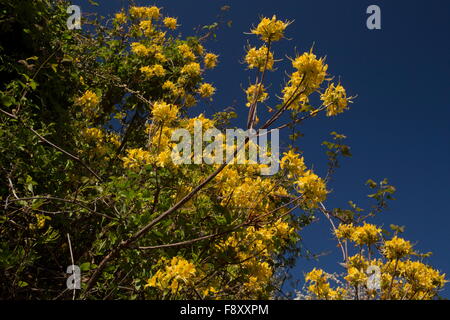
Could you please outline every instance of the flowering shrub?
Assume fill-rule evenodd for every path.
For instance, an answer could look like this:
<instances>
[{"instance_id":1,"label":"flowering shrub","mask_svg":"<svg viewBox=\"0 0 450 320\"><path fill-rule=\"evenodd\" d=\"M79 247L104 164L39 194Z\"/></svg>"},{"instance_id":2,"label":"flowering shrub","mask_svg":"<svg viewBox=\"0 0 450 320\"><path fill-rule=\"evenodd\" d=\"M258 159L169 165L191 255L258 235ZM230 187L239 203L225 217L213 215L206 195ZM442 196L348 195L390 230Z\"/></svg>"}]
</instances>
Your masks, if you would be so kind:
<instances>
[{"instance_id":1,"label":"flowering shrub","mask_svg":"<svg viewBox=\"0 0 450 320\"><path fill-rule=\"evenodd\" d=\"M341 281L319 269L314 269L306 275L305 280L310 284L307 289L306 299L327 299L331 300L340 299L386 299L405 300L416 299L421 300L434 298L446 283L445 275L421 261L428 255L419 254L413 251L412 244L408 241L395 235L390 240L382 237L381 229L371 224L364 223L361 227L350 224L340 224L335 231L336 238L342 240L339 244L343 248L346 273ZM351 257L347 242L354 243L358 251ZM380 271L376 275L375 284L371 284L369 278L374 275L369 272L372 268ZM329 280L336 282L336 287L332 287ZM415 255L420 260L414 260Z\"/></svg>"},{"instance_id":2,"label":"flowering shrub","mask_svg":"<svg viewBox=\"0 0 450 320\"><path fill-rule=\"evenodd\" d=\"M327 211L324 204L331 190L327 186L329 175L321 177L306 156L293 146L300 133L295 125L308 120L317 121L316 114L335 116L347 110L352 99L341 84L333 82L326 63L311 50L291 58L292 69L287 69L288 80L277 93L264 79L265 73L277 71L278 56L275 45L285 37L290 22L264 17L249 33L262 44L243 51L243 58L254 79L244 91L238 114L246 113L248 129L292 128L291 143L280 159L281 171L271 176L261 176L260 169L268 166L251 162L215 164L200 163L175 165L171 156L175 143L171 138L175 130L184 129L194 136L195 124L200 123L204 129L230 128L235 112L227 110L208 116L196 113L195 107L199 102L212 101L217 88L206 80L208 72L220 65L219 55L208 51L207 43L216 26L205 26L206 33L195 37L184 37L178 34L179 21L157 6L125 8L108 20L86 18L86 24L93 24L87 31L67 30L65 23L67 2L37 0L10 4L1 14L1 36L8 29L30 40L28 49L5 46L0 53L5 81L0 87L0 161L1 173L0 199L3 210L0 219L0 298L72 298L62 278L68 264L80 265L82 273L81 290L76 297L90 299L255 299L276 297L283 284L283 276L302 252L300 232L322 214L334 225L341 221L334 231L343 254L346 273L335 288L328 281L339 279L315 268L306 278L309 284L307 298L332 299L374 298L411 299L434 298L445 282L444 275L424 263L425 256L416 254L409 242L398 237L385 238L381 229L358 218L358 209ZM350 156L349 147L343 144L344 135L333 133L333 142L325 142L331 173L337 166L338 156ZM375 292L366 286L368 265L381 268L381 289ZM384 183L373 197L382 209L393 188ZM347 243L355 243L356 255L349 256ZM25 9L32 16L25 19L18 13ZM269 146L263 153L271 154L274 150ZM187 158L195 156L186 150ZM252 143L244 141L244 148Z\"/></svg>"}]
</instances>

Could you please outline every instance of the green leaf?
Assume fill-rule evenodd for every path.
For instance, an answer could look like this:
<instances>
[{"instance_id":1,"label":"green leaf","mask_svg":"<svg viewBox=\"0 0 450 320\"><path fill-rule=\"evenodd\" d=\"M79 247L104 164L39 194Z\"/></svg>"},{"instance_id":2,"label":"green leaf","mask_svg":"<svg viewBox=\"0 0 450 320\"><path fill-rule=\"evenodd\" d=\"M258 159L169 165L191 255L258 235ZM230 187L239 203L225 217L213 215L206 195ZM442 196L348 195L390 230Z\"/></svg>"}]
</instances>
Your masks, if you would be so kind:
<instances>
[{"instance_id":1,"label":"green leaf","mask_svg":"<svg viewBox=\"0 0 450 320\"><path fill-rule=\"evenodd\" d=\"M79 266L81 271L83 272L88 271L91 269L91 264L90 262L86 262L84 263L83 263Z\"/></svg>"}]
</instances>

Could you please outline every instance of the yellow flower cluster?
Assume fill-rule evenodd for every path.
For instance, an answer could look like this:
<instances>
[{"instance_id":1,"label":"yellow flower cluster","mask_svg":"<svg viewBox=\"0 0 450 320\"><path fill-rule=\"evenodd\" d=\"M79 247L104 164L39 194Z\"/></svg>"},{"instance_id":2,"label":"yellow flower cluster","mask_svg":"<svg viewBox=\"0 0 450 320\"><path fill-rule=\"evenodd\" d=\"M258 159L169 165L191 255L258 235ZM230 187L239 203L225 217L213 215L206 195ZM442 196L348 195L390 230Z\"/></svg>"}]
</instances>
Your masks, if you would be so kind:
<instances>
[{"instance_id":1,"label":"yellow flower cluster","mask_svg":"<svg viewBox=\"0 0 450 320\"><path fill-rule=\"evenodd\" d=\"M181 122L182 127L186 129L193 135L194 131L195 122L200 121L202 125L203 130L207 130L215 126L215 121L205 117L203 113L202 112L199 116L187 119L183 119Z\"/></svg>"},{"instance_id":2,"label":"yellow flower cluster","mask_svg":"<svg viewBox=\"0 0 450 320\"><path fill-rule=\"evenodd\" d=\"M347 267L353 267L362 270L366 270L369 265L369 263L364 257L362 254L356 254L356 255L349 257L348 258L346 263L347 265ZM373 265L376 265L376 263L372 262Z\"/></svg>"},{"instance_id":3,"label":"yellow flower cluster","mask_svg":"<svg viewBox=\"0 0 450 320\"><path fill-rule=\"evenodd\" d=\"M139 23L139 28L143 31L144 35L149 36L153 33L153 25L151 20L144 20Z\"/></svg>"},{"instance_id":4,"label":"yellow flower cluster","mask_svg":"<svg viewBox=\"0 0 450 320\"><path fill-rule=\"evenodd\" d=\"M289 103L289 109L304 111L303 107L309 101L308 96L320 87L321 84L325 79L328 66L324 63L324 59L317 59L315 55L311 52L305 52L305 53L297 57L292 62L293 67L298 71L293 72L286 86L282 89L284 103Z\"/></svg>"},{"instance_id":5,"label":"yellow flower cluster","mask_svg":"<svg viewBox=\"0 0 450 320\"><path fill-rule=\"evenodd\" d=\"M396 299L400 300L423 299L431 299L435 297L437 292L446 284L445 275L423 263L423 262L410 260L408 257L414 254L411 243L395 235L391 240L385 241L383 246L374 248L386 259L384 263L382 259L370 258L374 254L373 250L368 250L369 258L364 257L364 250L360 250L358 254L348 257L345 263L347 273L344 279L352 286L359 289L347 292L346 299L354 299L357 293L359 298L368 299L378 298L383 299ZM381 229L371 224L364 223L362 226L355 226L352 224L340 224L335 233L338 238L351 240L360 245L372 245L381 240ZM368 274L370 266L375 266L379 268L380 276L380 290L376 290L368 286ZM311 293L316 294L317 290Z\"/></svg>"},{"instance_id":6,"label":"yellow flower cluster","mask_svg":"<svg viewBox=\"0 0 450 320\"><path fill-rule=\"evenodd\" d=\"M160 15L160 10L159 8L155 6L147 7L138 7L134 6L130 8L130 13L131 17L138 19L152 19L156 20L159 19Z\"/></svg>"},{"instance_id":7,"label":"yellow flower cluster","mask_svg":"<svg viewBox=\"0 0 450 320\"><path fill-rule=\"evenodd\" d=\"M266 46L263 46L258 49L254 48L250 48L247 53L245 60L248 65L250 69L256 68L263 72L264 69L271 70L272 70L274 62L273 54L269 50Z\"/></svg>"},{"instance_id":8,"label":"yellow flower cluster","mask_svg":"<svg viewBox=\"0 0 450 320\"><path fill-rule=\"evenodd\" d=\"M216 245L217 248L234 248L237 252L238 257L242 260L251 255L258 254L264 257L268 258L276 240L283 240L284 241L288 239L291 235L295 233L295 229L286 222L280 219L272 224L267 224L257 229L253 226L246 228L244 232L236 233L230 236L224 241Z\"/></svg>"},{"instance_id":9,"label":"yellow flower cluster","mask_svg":"<svg viewBox=\"0 0 450 320\"><path fill-rule=\"evenodd\" d=\"M139 56L147 56L153 52L154 51L150 48L147 48L146 46L142 44L137 42L133 42L132 44L131 42L131 48L132 52Z\"/></svg>"},{"instance_id":10,"label":"yellow flower cluster","mask_svg":"<svg viewBox=\"0 0 450 320\"><path fill-rule=\"evenodd\" d=\"M216 89L210 84L208 83L204 83L202 84L201 84L198 90L198 92L202 98L207 98L211 96L215 93Z\"/></svg>"},{"instance_id":11,"label":"yellow flower cluster","mask_svg":"<svg viewBox=\"0 0 450 320\"><path fill-rule=\"evenodd\" d=\"M342 239L346 239L350 240L352 238L353 232L355 228L353 225L354 224L347 224L341 223L335 231L335 235L339 238Z\"/></svg>"},{"instance_id":12,"label":"yellow flower cluster","mask_svg":"<svg viewBox=\"0 0 450 320\"><path fill-rule=\"evenodd\" d=\"M94 155L99 156L103 156L109 151L115 151L115 147L116 148L120 146L120 141L117 134L111 133L105 134L101 129L92 127L93 128L85 128L80 132L82 137L93 147L90 151L92 151ZM108 149L108 143L113 145L109 145Z\"/></svg>"},{"instance_id":13,"label":"yellow flower cluster","mask_svg":"<svg viewBox=\"0 0 450 320\"><path fill-rule=\"evenodd\" d=\"M201 72L201 69L199 64L195 62L194 62L187 64L182 68L181 73L193 78L199 76Z\"/></svg>"},{"instance_id":14,"label":"yellow flower cluster","mask_svg":"<svg viewBox=\"0 0 450 320\"><path fill-rule=\"evenodd\" d=\"M325 79L326 78L328 66L324 62L324 58L317 59L316 55L311 52L306 52L292 61L292 66L299 72L292 76L297 80L293 82L301 83L306 89L305 93L308 95L320 87L320 86Z\"/></svg>"},{"instance_id":15,"label":"yellow flower cluster","mask_svg":"<svg viewBox=\"0 0 450 320\"><path fill-rule=\"evenodd\" d=\"M275 14L271 19L267 18L263 18L255 29L251 30L251 33L260 36L261 39L266 42L273 41L277 41L283 38L283 34L285 29L289 24L288 22L284 22L276 19Z\"/></svg>"},{"instance_id":16,"label":"yellow flower cluster","mask_svg":"<svg viewBox=\"0 0 450 320\"><path fill-rule=\"evenodd\" d=\"M256 259L252 259L244 261L243 266L247 269L250 274L248 281L244 283L244 287L253 292L259 291L263 289L264 285L267 285L273 273L273 271L269 264L266 262L257 261Z\"/></svg>"},{"instance_id":17,"label":"yellow flower cluster","mask_svg":"<svg viewBox=\"0 0 450 320\"><path fill-rule=\"evenodd\" d=\"M36 222L35 224L31 223L29 224L29 228L32 230L40 229L44 228L47 220L51 220L51 217L47 216L43 214L35 214Z\"/></svg>"},{"instance_id":18,"label":"yellow flower cluster","mask_svg":"<svg viewBox=\"0 0 450 320\"><path fill-rule=\"evenodd\" d=\"M171 293L174 294L182 290L184 285L189 285L195 277L197 272L194 264L186 260L182 257L173 257L163 270L158 270L146 283L145 288L150 287L154 287L159 289L163 291L170 289ZM159 262L164 264L165 259Z\"/></svg>"},{"instance_id":19,"label":"yellow flower cluster","mask_svg":"<svg viewBox=\"0 0 450 320\"><path fill-rule=\"evenodd\" d=\"M264 225L258 228L252 226L247 228L243 231L237 232L218 244L216 244L216 248L225 250L232 249L236 252L236 256L241 262L240 264L246 274L250 275L248 279L244 284L249 293L257 293L264 289L270 282L273 272L272 268L267 260L271 259L271 254L277 241L286 241L296 230L287 223L279 218L275 223Z\"/></svg>"},{"instance_id":20,"label":"yellow flower cluster","mask_svg":"<svg viewBox=\"0 0 450 320\"><path fill-rule=\"evenodd\" d=\"M352 239L356 244L361 245L370 245L374 244L378 241L380 240L381 229L376 227L375 225L371 224L364 223L363 226L359 226L355 228L352 235Z\"/></svg>"},{"instance_id":21,"label":"yellow flower cluster","mask_svg":"<svg viewBox=\"0 0 450 320\"><path fill-rule=\"evenodd\" d=\"M287 152L284 152L282 158L280 162L280 167L288 171L288 177L289 179L299 177L306 171L306 166L304 162L304 158L302 157L291 149Z\"/></svg>"},{"instance_id":22,"label":"yellow flower cluster","mask_svg":"<svg viewBox=\"0 0 450 320\"><path fill-rule=\"evenodd\" d=\"M348 239L352 241L356 244L361 246L364 245L369 245L369 246L374 244L380 240L381 233L381 229L374 225L365 223L364 222L363 226L353 226L353 224L340 224L336 230L335 234L339 238L344 239Z\"/></svg>"},{"instance_id":23,"label":"yellow flower cluster","mask_svg":"<svg viewBox=\"0 0 450 320\"><path fill-rule=\"evenodd\" d=\"M222 205L228 205L238 212L246 212L249 216L259 215L263 212L269 211L273 209L273 201L267 198L270 196L275 196L278 194L285 194L285 190L276 186L273 180L261 178L257 173L258 165L239 165L239 168L232 166L227 167L217 176L219 189L218 191L222 199ZM228 147L224 144L224 148Z\"/></svg>"},{"instance_id":24,"label":"yellow flower cluster","mask_svg":"<svg viewBox=\"0 0 450 320\"><path fill-rule=\"evenodd\" d=\"M152 157L150 152L144 150L143 151L141 147L137 149L128 149L126 150L127 154L128 155L122 158L124 168L130 168L128 169L138 168L142 166L143 165L147 165L152 163Z\"/></svg>"},{"instance_id":25,"label":"yellow flower cluster","mask_svg":"<svg viewBox=\"0 0 450 320\"><path fill-rule=\"evenodd\" d=\"M146 131L151 137L150 149L152 156L151 160L152 164L158 167L167 167L173 164L172 161L171 154L173 149L176 144L170 140L174 129L164 126L163 127L147 125ZM156 131L149 131L153 129Z\"/></svg>"},{"instance_id":26,"label":"yellow flower cluster","mask_svg":"<svg viewBox=\"0 0 450 320\"><path fill-rule=\"evenodd\" d=\"M327 110L326 115L329 116L334 116L343 112L347 109L349 100L347 99L345 88L339 84L336 87L332 82L321 96L321 100L323 101L323 106L327 106Z\"/></svg>"},{"instance_id":27,"label":"yellow flower cluster","mask_svg":"<svg viewBox=\"0 0 450 320\"><path fill-rule=\"evenodd\" d=\"M84 136L87 140L92 141L100 141L103 139L104 135L103 131L97 128L86 128L81 131L82 136Z\"/></svg>"},{"instance_id":28,"label":"yellow flower cluster","mask_svg":"<svg viewBox=\"0 0 450 320\"><path fill-rule=\"evenodd\" d=\"M365 283L367 280L367 275L359 269L355 267L349 267L347 271L348 273L346 277L343 278L348 281L350 284L356 286Z\"/></svg>"},{"instance_id":29,"label":"yellow flower cluster","mask_svg":"<svg viewBox=\"0 0 450 320\"><path fill-rule=\"evenodd\" d=\"M401 277L405 279L408 283L410 285L405 288L412 292L420 292L424 294L443 287L447 281L445 279L445 274L441 274L439 271L432 268L418 261L412 261L409 260L405 261L400 261L397 267Z\"/></svg>"},{"instance_id":30,"label":"yellow flower cluster","mask_svg":"<svg viewBox=\"0 0 450 320\"><path fill-rule=\"evenodd\" d=\"M346 293L346 290L342 288L332 289L328 281L329 275L322 270L314 268L313 270L306 275L305 280L311 284L308 286L308 290L316 299L337 300L342 300Z\"/></svg>"},{"instance_id":31,"label":"yellow flower cluster","mask_svg":"<svg viewBox=\"0 0 450 320\"><path fill-rule=\"evenodd\" d=\"M165 81L162 87L162 89L170 91L172 95L176 96L180 96L184 94L184 89L180 87L179 88L176 84L169 80Z\"/></svg>"},{"instance_id":32,"label":"yellow flower cluster","mask_svg":"<svg viewBox=\"0 0 450 320\"><path fill-rule=\"evenodd\" d=\"M90 116L94 114L100 102L100 98L93 91L89 90L87 90L83 95L76 100L75 104L81 106L84 113L85 112Z\"/></svg>"},{"instance_id":33,"label":"yellow flower cluster","mask_svg":"<svg viewBox=\"0 0 450 320\"><path fill-rule=\"evenodd\" d=\"M163 22L166 27L172 30L175 30L177 27L177 19L172 17L167 17L165 18L164 18Z\"/></svg>"},{"instance_id":34,"label":"yellow flower cluster","mask_svg":"<svg viewBox=\"0 0 450 320\"><path fill-rule=\"evenodd\" d=\"M268 94L265 90L265 88L263 84L259 85L254 84L249 86L245 92L246 92L247 97L247 101L246 106L248 107L257 100L257 102L263 102L268 99ZM255 98L258 96L258 99Z\"/></svg>"},{"instance_id":35,"label":"yellow flower cluster","mask_svg":"<svg viewBox=\"0 0 450 320\"><path fill-rule=\"evenodd\" d=\"M179 111L179 109L176 105L165 103L167 102L161 101L156 101L153 106L152 113L153 121L161 123L161 122L166 123L166 124L171 122L176 119Z\"/></svg>"},{"instance_id":36,"label":"yellow flower cluster","mask_svg":"<svg viewBox=\"0 0 450 320\"><path fill-rule=\"evenodd\" d=\"M121 12L115 14L115 20L117 23L122 24L126 23L127 19L127 17L125 13Z\"/></svg>"},{"instance_id":37,"label":"yellow flower cluster","mask_svg":"<svg viewBox=\"0 0 450 320\"><path fill-rule=\"evenodd\" d=\"M319 202L323 202L326 198L328 191L326 190L326 186L323 180L311 171L311 170L307 170L303 175L299 177L295 183L297 187L299 193L303 194L303 199L308 208L316 208Z\"/></svg>"},{"instance_id":38,"label":"yellow flower cluster","mask_svg":"<svg viewBox=\"0 0 450 320\"><path fill-rule=\"evenodd\" d=\"M387 258L392 260L395 259L399 259L404 257L413 253L411 243L408 241L403 239L396 236L395 236L390 240L385 242L383 248L383 252L386 257Z\"/></svg>"},{"instance_id":39,"label":"yellow flower cluster","mask_svg":"<svg viewBox=\"0 0 450 320\"><path fill-rule=\"evenodd\" d=\"M159 64L156 64L152 66L144 66L140 68L140 71L148 78L157 77L161 77L165 75L166 73L166 71L163 66Z\"/></svg>"},{"instance_id":40,"label":"yellow flower cluster","mask_svg":"<svg viewBox=\"0 0 450 320\"><path fill-rule=\"evenodd\" d=\"M196 58L195 54L192 52L191 48L186 44L184 43L180 45L179 44L178 49L183 57L185 59L189 61L190 60L195 60Z\"/></svg>"},{"instance_id":41,"label":"yellow flower cluster","mask_svg":"<svg viewBox=\"0 0 450 320\"><path fill-rule=\"evenodd\" d=\"M218 56L212 53L207 53L204 58L204 62L205 66L207 69L211 69L217 66Z\"/></svg>"}]
</instances>

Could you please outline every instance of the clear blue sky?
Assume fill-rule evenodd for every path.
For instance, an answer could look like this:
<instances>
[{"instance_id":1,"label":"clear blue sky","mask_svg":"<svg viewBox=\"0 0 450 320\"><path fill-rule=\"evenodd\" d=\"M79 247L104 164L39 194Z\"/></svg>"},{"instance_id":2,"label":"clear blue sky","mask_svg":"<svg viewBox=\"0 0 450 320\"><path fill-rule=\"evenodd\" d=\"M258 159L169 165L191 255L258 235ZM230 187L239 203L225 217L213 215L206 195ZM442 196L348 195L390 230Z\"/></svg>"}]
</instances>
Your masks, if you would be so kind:
<instances>
[{"instance_id":1,"label":"clear blue sky","mask_svg":"<svg viewBox=\"0 0 450 320\"><path fill-rule=\"evenodd\" d=\"M450 211L448 203L450 192L450 2L445 0L410 1L350 0L305 1L293 0L224 1L220 0L136 1L144 6L154 4L164 7L164 13L178 18L182 26L179 30L185 36L192 35L194 27L213 23L222 5L231 5L227 18L233 21L232 28L224 27L218 31L216 41L208 42L207 49L220 54L220 65L207 76L207 80L215 84L218 89L213 105L202 104L196 107L198 112L211 113L232 105L243 118L246 111L242 87L246 87L254 75L241 64L247 39L254 44L258 43L254 37L242 33L258 22L260 15L273 16L296 21L287 29L286 36L293 40L278 42L273 49L285 61L278 65L279 71L268 76L274 91L279 92L284 69L291 70L285 55L294 56L294 47L300 52L306 51L314 44L314 51L321 56L326 55L330 73L339 77L349 93L359 95L350 111L332 119L318 118L303 124L302 131L306 136L298 142L308 164L324 175L326 160L321 143L333 131L346 134L354 157L344 160L330 187L334 190L327 202L328 207L344 207L349 199L363 207L370 205L366 196L369 191L363 184L369 178L379 181L385 177L397 188L396 199L388 210L372 221L388 227L391 223L406 226L405 237L413 241L416 249L422 252L434 251L430 263L450 276ZM317 253L331 252L316 261L299 260L293 274L298 278L315 266L320 266L329 271L342 271L336 262L340 257L328 225L321 217L319 222L302 231L305 246ZM86 0L72 1L82 5L82 10L112 14L128 2L123 0L99 0L100 8L89 6ZM366 9L371 3L381 7L382 29L373 31L366 29ZM449 288L441 294L450 298Z\"/></svg>"}]
</instances>

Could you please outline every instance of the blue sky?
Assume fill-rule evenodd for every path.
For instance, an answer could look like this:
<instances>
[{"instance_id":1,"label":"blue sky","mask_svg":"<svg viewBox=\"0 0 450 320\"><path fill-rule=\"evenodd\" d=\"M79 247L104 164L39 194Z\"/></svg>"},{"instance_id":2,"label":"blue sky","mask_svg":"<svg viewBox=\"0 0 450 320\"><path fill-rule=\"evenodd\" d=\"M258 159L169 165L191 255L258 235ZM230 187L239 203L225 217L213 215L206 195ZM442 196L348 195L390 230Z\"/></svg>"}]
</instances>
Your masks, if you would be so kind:
<instances>
[{"instance_id":1,"label":"blue sky","mask_svg":"<svg viewBox=\"0 0 450 320\"><path fill-rule=\"evenodd\" d=\"M272 83L271 92L279 92L284 78L284 70L292 70L286 57L308 50L314 43L314 53L327 57L329 72L339 78L349 94L358 96L350 111L334 118L318 117L300 127L305 136L297 144L303 152L308 166L313 166L318 173L324 175L326 168L326 159L321 142L328 139L331 130L347 135L347 142L352 148L353 158L344 159L329 188L334 189L327 202L328 207L345 207L348 200L352 200L362 207L368 207L368 189L363 185L368 178L379 181L386 177L397 188L396 201L391 203L390 208L372 221L388 228L391 223L406 226L405 238L414 241L416 250L423 252L433 251L434 255L428 260L432 265L450 275L450 250L449 233L450 215L448 201L450 194L450 2L445 0L412 1L350 0L303 1L293 0L224 1L218 0L136 1L143 5L155 4L164 8L164 14L177 17L182 26L179 30L184 36L192 35L195 27L213 23L223 4L232 6L225 19L234 21L231 28L224 26L217 33L217 38L206 45L209 50L220 54L220 65L206 76L218 89L213 104L200 103L196 111L209 114L233 105L240 116L246 119L245 96L242 90L256 76L241 64L246 43L259 44L255 37L243 34L259 21L259 17L276 15L282 19L295 20L285 33L289 39L275 44L274 49L276 56L285 60L278 65L278 71L270 74L267 80ZM318 265L331 272L343 270L336 263L340 258L338 249L330 233L330 226L321 216L318 222L302 231L305 246L317 253L330 251L318 261L299 260L293 273L296 278L302 278L302 273ZM107 15L115 12L128 1L116 0L99 1L100 8L92 7L84 0L72 1L81 5L83 11L96 11ZM366 8L373 3L381 7L382 30L367 30L366 25ZM441 294L450 298L449 288ZM244 121L236 124L244 127Z\"/></svg>"}]
</instances>

